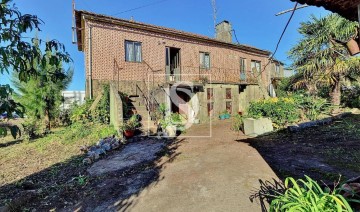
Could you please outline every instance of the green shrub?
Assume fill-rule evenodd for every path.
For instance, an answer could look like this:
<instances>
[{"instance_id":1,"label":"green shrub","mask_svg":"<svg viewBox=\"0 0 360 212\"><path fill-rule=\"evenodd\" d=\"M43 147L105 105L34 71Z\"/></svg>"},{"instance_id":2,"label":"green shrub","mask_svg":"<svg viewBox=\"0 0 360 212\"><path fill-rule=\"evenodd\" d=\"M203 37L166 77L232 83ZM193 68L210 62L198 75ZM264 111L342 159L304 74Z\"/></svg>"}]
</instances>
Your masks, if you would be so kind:
<instances>
[{"instance_id":1,"label":"green shrub","mask_svg":"<svg viewBox=\"0 0 360 212\"><path fill-rule=\"evenodd\" d=\"M299 120L300 115L300 111L297 107L294 100L295 99L282 97L283 98L269 98L269 99L251 102L248 110L248 116L254 118L267 117L271 119L273 123L279 127L284 126L289 123L293 123Z\"/></svg>"},{"instance_id":2,"label":"green shrub","mask_svg":"<svg viewBox=\"0 0 360 212\"><path fill-rule=\"evenodd\" d=\"M296 95L292 95L292 97L295 101L296 105L301 109L309 120L317 120L320 114L322 114L329 113L330 105L326 99L315 96L306 95L302 94L294 94Z\"/></svg>"},{"instance_id":3,"label":"green shrub","mask_svg":"<svg viewBox=\"0 0 360 212\"><path fill-rule=\"evenodd\" d=\"M234 117L233 115L232 122L232 130L237 131L243 131L243 116L242 116L238 114L237 113Z\"/></svg>"},{"instance_id":4,"label":"green shrub","mask_svg":"<svg viewBox=\"0 0 360 212\"><path fill-rule=\"evenodd\" d=\"M358 86L351 86L347 87L344 87L342 91L341 100L342 105L346 107L355 108L360 108L360 87Z\"/></svg>"},{"instance_id":5,"label":"green shrub","mask_svg":"<svg viewBox=\"0 0 360 212\"><path fill-rule=\"evenodd\" d=\"M335 188L331 191L327 188L323 190L318 184L318 183L307 176L305 176L305 180L300 179L296 180L290 177L285 179L285 193L276 192L275 194L268 194L273 197L273 199L270 204L270 211L317 211L321 212L326 211L339 211L337 212L347 211L348 212L353 211L348 202L342 195L339 194L340 190Z\"/></svg>"}]
</instances>

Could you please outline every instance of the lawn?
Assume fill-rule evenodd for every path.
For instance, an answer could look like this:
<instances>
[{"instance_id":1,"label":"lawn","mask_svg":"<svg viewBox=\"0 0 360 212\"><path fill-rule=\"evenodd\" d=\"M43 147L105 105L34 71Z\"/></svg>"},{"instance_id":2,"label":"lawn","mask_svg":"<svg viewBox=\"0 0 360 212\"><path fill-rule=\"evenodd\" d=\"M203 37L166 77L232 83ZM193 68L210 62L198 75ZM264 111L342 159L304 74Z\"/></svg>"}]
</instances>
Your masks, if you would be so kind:
<instances>
[{"instance_id":1,"label":"lawn","mask_svg":"<svg viewBox=\"0 0 360 212\"><path fill-rule=\"evenodd\" d=\"M267 135L254 138L250 138L246 140L241 140L241 142L246 142L258 150L263 157L281 179L290 176L297 178L303 178L304 175L308 175L314 179L323 181L330 184L339 179L340 175L342 181L351 178L356 177L360 175L360 115L353 114L336 121L329 125L313 127L295 133L291 133L286 130L280 131Z\"/></svg>"},{"instance_id":2,"label":"lawn","mask_svg":"<svg viewBox=\"0 0 360 212\"><path fill-rule=\"evenodd\" d=\"M45 197L50 194L56 198L56 193L64 193L64 189L68 191L69 196L76 191L79 186L81 187L81 176L85 173L86 167L82 164L83 156L78 147L84 145L93 145L101 138L114 134L115 130L110 126L93 123L81 124L83 123L76 123L68 127L55 129L52 133L44 137L29 141L19 140L15 140L11 137L1 138L0 143L0 205L11 201L15 197L20 200L19 204L22 204L20 194L20 198L18 191L30 191L41 186L40 192L37 188L37 196L41 196ZM24 192L23 196L29 196L29 193ZM49 202L55 201L49 196ZM60 197L57 201L61 201ZM16 203L12 206L16 207Z\"/></svg>"}]
</instances>

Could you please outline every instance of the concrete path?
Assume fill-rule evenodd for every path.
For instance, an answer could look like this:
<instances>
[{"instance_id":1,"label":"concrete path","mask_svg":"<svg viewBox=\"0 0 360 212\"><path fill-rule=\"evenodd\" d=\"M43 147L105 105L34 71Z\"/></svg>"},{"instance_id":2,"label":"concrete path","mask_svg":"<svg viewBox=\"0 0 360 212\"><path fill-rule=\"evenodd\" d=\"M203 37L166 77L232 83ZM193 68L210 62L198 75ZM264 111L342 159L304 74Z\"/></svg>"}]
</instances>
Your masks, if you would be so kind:
<instances>
[{"instance_id":1,"label":"concrete path","mask_svg":"<svg viewBox=\"0 0 360 212\"><path fill-rule=\"evenodd\" d=\"M125 210L130 211L144 211L148 212L153 211L219 211L261 211L260 204L249 202L249 196L253 193L254 189L259 188L259 179L270 180L277 177L268 165L256 150L244 143L234 141L245 137L230 131L230 121L218 121L212 124L212 138L185 138L179 137L180 145L176 151L178 155L172 163L166 163L161 172L160 181L151 185L145 189L137 196L129 199L132 203L130 207ZM209 125L195 125L183 136L196 136L209 134ZM167 162L165 157L162 162Z\"/></svg>"}]
</instances>

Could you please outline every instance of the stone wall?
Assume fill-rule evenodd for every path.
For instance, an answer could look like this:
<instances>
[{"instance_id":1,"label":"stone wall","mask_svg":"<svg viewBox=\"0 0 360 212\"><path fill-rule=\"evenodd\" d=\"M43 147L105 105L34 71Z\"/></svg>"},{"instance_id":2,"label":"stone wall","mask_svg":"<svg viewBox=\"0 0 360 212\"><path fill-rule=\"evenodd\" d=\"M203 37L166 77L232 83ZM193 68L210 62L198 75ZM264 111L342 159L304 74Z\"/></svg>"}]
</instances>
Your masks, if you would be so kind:
<instances>
[{"instance_id":1,"label":"stone wall","mask_svg":"<svg viewBox=\"0 0 360 212\"><path fill-rule=\"evenodd\" d=\"M114 127L117 131L123 123L123 104L121 99L119 95L116 87L112 84L110 84L110 122Z\"/></svg>"}]
</instances>

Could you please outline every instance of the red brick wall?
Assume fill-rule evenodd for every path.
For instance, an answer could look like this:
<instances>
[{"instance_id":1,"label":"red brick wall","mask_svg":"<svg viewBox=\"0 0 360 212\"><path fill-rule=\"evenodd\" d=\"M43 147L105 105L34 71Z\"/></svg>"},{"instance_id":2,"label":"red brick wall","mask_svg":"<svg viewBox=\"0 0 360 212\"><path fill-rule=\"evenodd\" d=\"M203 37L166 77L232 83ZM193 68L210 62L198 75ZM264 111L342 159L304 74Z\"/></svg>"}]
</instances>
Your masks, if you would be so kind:
<instances>
[{"instance_id":1,"label":"red brick wall","mask_svg":"<svg viewBox=\"0 0 360 212\"><path fill-rule=\"evenodd\" d=\"M207 74L211 74L211 81L239 82L239 75L240 57L247 59L246 64L247 70L250 71L250 66L251 60L256 60L261 61L262 70L268 61L267 56L255 54L241 50L228 48L214 44L200 43L196 41L186 40L148 32L137 29L132 29L115 25L101 23L93 21L87 21L84 36L84 45L86 72L88 77L89 66L88 59L89 55L88 48L88 35L89 25L92 29L92 79L97 80L117 80L119 75L120 80L138 81L147 80L149 73L151 76L151 70L162 70L156 74L165 74L165 47L175 47L181 49L180 56L181 58L182 74L198 74L200 61L199 56L199 52L210 52L211 67L211 71L201 71L201 73ZM124 41L127 40L137 41L142 43L142 58L148 65L144 63L125 62L125 54ZM262 80L266 85L268 81L268 73L266 70L262 75ZM155 80L163 80L165 77L155 77Z\"/></svg>"}]
</instances>

